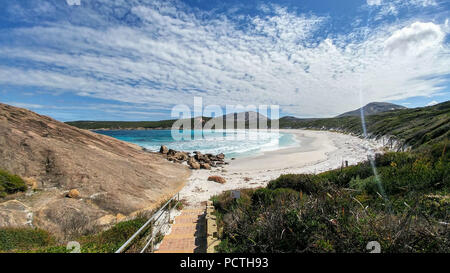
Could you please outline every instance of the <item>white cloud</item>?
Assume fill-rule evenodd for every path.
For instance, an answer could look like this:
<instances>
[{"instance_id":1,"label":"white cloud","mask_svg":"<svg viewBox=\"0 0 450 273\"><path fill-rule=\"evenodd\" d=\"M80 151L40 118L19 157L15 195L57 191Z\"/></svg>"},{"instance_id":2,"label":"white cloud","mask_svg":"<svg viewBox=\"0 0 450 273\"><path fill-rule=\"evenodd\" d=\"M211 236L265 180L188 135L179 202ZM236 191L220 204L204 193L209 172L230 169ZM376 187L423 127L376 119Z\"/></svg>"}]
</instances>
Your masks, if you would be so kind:
<instances>
[{"instance_id":1,"label":"white cloud","mask_svg":"<svg viewBox=\"0 0 450 273\"><path fill-rule=\"evenodd\" d=\"M416 22L408 26L403 28L393 33L393 35L386 40L385 46L386 50L390 53L396 52L405 53L410 53L419 54L426 50L435 48L442 45L443 40L446 34L441 30L440 26L430 22L428 23Z\"/></svg>"},{"instance_id":2,"label":"white cloud","mask_svg":"<svg viewBox=\"0 0 450 273\"><path fill-rule=\"evenodd\" d=\"M433 6L437 6L437 4L435 0L409 0L409 4L424 7Z\"/></svg>"},{"instance_id":3,"label":"white cloud","mask_svg":"<svg viewBox=\"0 0 450 273\"><path fill-rule=\"evenodd\" d=\"M438 102L434 100L425 105L428 106L432 106L438 104Z\"/></svg>"},{"instance_id":4,"label":"white cloud","mask_svg":"<svg viewBox=\"0 0 450 273\"><path fill-rule=\"evenodd\" d=\"M81 4L81 0L66 0L66 3L71 6L77 5L76 6L82 5Z\"/></svg>"},{"instance_id":5,"label":"white cloud","mask_svg":"<svg viewBox=\"0 0 450 273\"><path fill-rule=\"evenodd\" d=\"M387 1L377 0L368 0L367 4L373 13L372 13L374 21L379 21L386 18L390 18L395 17L398 21L399 17L407 17L412 14L416 17L422 17L422 14L427 14L431 9L435 15L440 13L445 14L445 8L440 7L438 3L434 0L391 0Z\"/></svg>"},{"instance_id":6,"label":"white cloud","mask_svg":"<svg viewBox=\"0 0 450 273\"><path fill-rule=\"evenodd\" d=\"M33 104L28 103L12 102L8 102L6 103L17 107L31 109L43 109L44 107L43 105Z\"/></svg>"},{"instance_id":7,"label":"white cloud","mask_svg":"<svg viewBox=\"0 0 450 273\"><path fill-rule=\"evenodd\" d=\"M142 20L141 27L115 26L99 28L59 24L17 29L11 35L37 42L35 48L0 46L0 55L13 59L39 64L28 68L0 65L0 84L24 85L60 91L69 91L80 95L138 104L143 103L159 109L182 103L193 104L193 96L202 96L205 104L279 104L283 111L296 115L321 116L332 116L360 106L359 92L362 92L364 103L373 101L398 100L416 96L432 95L443 90L444 75L450 73L450 50L442 41L439 26L433 23L417 23L405 25L387 25L371 30L362 41L357 32L320 39L316 39L316 34L321 32L328 19L312 15L300 15L275 6L272 16L261 15L250 18L244 28L226 17L208 17L167 4L160 6L135 6L131 12ZM414 51L419 46L422 54L396 54L403 50Z\"/></svg>"},{"instance_id":8,"label":"white cloud","mask_svg":"<svg viewBox=\"0 0 450 273\"><path fill-rule=\"evenodd\" d=\"M372 6L376 5L375 6L381 5L382 1L383 0L367 0L367 5Z\"/></svg>"}]
</instances>

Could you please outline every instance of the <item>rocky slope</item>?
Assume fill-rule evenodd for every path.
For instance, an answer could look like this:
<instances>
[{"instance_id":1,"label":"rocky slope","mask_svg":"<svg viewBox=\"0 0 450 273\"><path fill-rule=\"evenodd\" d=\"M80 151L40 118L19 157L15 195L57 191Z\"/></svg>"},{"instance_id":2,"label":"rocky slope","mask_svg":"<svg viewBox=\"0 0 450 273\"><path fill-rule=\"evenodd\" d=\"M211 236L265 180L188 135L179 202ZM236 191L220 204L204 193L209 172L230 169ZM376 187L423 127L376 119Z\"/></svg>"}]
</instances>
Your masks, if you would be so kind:
<instances>
[{"instance_id":1,"label":"rocky slope","mask_svg":"<svg viewBox=\"0 0 450 273\"><path fill-rule=\"evenodd\" d=\"M143 151L140 147L88 131L79 129L27 110L0 104L0 168L23 177L31 187L26 194L19 194L0 201L0 226L34 226L48 230L60 236L83 232L102 226L112 224L126 216L135 214L140 211L151 209L182 188L190 173L186 166L168 162L159 155ZM77 189L71 193L72 198L67 197L71 189Z\"/></svg>"}]
</instances>

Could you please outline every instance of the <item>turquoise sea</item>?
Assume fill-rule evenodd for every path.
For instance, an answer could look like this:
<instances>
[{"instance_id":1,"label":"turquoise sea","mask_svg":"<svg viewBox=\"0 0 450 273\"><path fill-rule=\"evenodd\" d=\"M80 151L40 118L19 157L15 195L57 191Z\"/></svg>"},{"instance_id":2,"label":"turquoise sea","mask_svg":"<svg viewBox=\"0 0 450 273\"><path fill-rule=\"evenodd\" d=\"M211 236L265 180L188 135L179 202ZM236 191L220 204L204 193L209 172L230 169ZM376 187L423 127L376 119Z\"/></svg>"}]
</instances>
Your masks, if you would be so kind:
<instances>
[{"instance_id":1,"label":"turquoise sea","mask_svg":"<svg viewBox=\"0 0 450 273\"><path fill-rule=\"evenodd\" d=\"M138 145L152 151L159 151L160 145L165 145L171 149L190 152L197 151L204 153L213 153L211 154L223 153L228 157L241 157L259 154L265 151L275 150L299 145L293 134L279 132L261 131L237 130L209 131L196 131L192 130L182 132L188 136L180 140L173 139L171 130L116 130L114 131L95 131L98 133L106 135L128 142Z\"/></svg>"}]
</instances>

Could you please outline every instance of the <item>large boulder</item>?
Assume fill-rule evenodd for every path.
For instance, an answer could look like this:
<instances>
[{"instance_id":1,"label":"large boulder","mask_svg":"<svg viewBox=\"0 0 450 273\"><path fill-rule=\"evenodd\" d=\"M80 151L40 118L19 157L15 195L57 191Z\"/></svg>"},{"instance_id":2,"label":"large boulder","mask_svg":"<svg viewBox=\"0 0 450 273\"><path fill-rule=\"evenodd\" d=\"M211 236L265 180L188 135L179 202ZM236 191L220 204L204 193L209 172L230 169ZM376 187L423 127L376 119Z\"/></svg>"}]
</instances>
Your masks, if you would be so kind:
<instances>
[{"instance_id":1,"label":"large boulder","mask_svg":"<svg viewBox=\"0 0 450 273\"><path fill-rule=\"evenodd\" d=\"M200 153L199 153L194 156L197 161L199 162L210 163L211 161L207 155L204 155Z\"/></svg>"},{"instance_id":2,"label":"large boulder","mask_svg":"<svg viewBox=\"0 0 450 273\"><path fill-rule=\"evenodd\" d=\"M174 156L177 160L184 161L188 160L189 158L188 154L184 152L177 152Z\"/></svg>"},{"instance_id":3,"label":"large boulder","mask_svg":"<svg viewBox=\"0 0 450 273\"><path fill-rule=\"evenodd\" d=\"M189 166L193 169L200 169L201 167L200 163L199 163L193 158L189 158L188 163Z\"/></svg>"},{"instance_id":4,"label":"large boulder","mask_svg":"<svg viewBox=\"0 0 450 273\"><path fill-rule=\"evenodd\" d=\"M164 145L162 145L160 149L160 153L165 154L167 154L169 151L168 147Z\"/></svg>"},{"instance_id":5,"label":"large boulder","mask_svg":"<svg viewBox=\"0 0 450 273\"><path fill-rule=\"evenodd\" d=\"M209 176L208 179L208 181L211 181L222 184L226 183L226 179L220 176Z\"/></svg>"},{"instance_id":6,"label":"large boulder","mask_svg":"<svg viewBox=\"0 0 450 273\"><path fill-rule=\"evenodd\" d=\"M80 196L80 194L78 190L76 189L71 189L67 195L67 197L72 198L79 198Z\"/></svg>"},{"instance_id":7,"label":"large boulder","mask_svg":"<svg viewBox=\"0 0 450 273\"><path fill-rule=\"evenodd\" d=\"M194 162L190 164L190 167L193 169L200 169L201 167L200 163L196 162Z\"/></svg>"},{"instance_id":8,"label":"large boulder","mask_svg":"<svg viewBox=\"0 0 450 273\"><path fill-rule=\"evenodd\" d=\"M194 152L195 156L193 157L198 161L203 161L204 155L202 153L198 152Z\"/></svg>"},{"instance_id":9,"label":"large boulder","mask_svg":"<svg viewBox=\"0 0 450 273\"><path fill-rule=\"evenodd\" d=\"M211 168L210 164L206 163L201 163L200 165L202 169L206 169L210 170Z\"/></svg>"}]
</instances>

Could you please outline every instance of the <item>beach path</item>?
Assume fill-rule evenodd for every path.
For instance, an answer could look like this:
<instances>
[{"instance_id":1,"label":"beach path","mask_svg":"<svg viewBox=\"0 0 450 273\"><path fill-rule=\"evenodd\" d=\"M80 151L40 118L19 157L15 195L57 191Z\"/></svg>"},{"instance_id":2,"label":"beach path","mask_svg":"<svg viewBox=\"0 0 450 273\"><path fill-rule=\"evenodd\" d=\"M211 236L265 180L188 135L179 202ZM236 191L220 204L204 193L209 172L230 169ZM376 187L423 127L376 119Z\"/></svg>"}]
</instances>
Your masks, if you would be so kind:
<instances>
[{"instance_id":1,"label":"beach path","mask_svg":"<svg viewBox=\"0 0 450 273\"><path fill-rule=\"evenodd\" d=\"M158 249L154 253L206 253L206 247L205 207L190 207L183 210L180 215L176 217L172 226L170 234L166 235L163 239Z\"/></svg>"}]
</instances>

